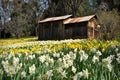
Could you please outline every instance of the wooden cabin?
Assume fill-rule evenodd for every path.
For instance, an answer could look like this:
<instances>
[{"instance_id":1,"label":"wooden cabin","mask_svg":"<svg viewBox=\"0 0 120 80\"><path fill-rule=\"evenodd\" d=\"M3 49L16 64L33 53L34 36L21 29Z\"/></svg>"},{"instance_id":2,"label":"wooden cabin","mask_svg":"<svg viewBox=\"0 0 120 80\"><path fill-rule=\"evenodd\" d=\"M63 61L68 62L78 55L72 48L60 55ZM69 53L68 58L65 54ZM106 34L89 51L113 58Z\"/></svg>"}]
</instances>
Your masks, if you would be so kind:
<instances>
[{"instance_id":1,"label":"wooden cabin","mask_svg":"<svg viewBox=\"0 0 120 80\"><path fill-rule=\"evenodd\" d=\"M97 27L98 24L97 19L95 15L85 16L83 17L71 18L72 15L67 15L58 17L47 18L38 22L39 23L38 32L38 39L41 40L55 40L70 39L70 38L75 39L89 39L98 38L99 36L99 31Z\"/></svg>"},{"instance_id":2,"label":"wooden cabin","mask_svg":"<svg viewBox=\"0 0 120 80\"><path fill-rule=\"evenodd\" d=\"M69 39L70 38L77 39L75 38L84 39L85 38L90 39L99 38L100 37L99 32L99 30L97 18L95 15L91 15L87 16L74 18L70 18L64 21L65 29L65 34L66 34L65 38Z\"/></svg>"},{"instance_id":3,"label":"wooden cabin","mask_svg":"<svg viewBox=\"0 0 120 80\"><path fill-rule=\"evenodd\" d=\"M38 39L41 40L58 40L65 39L65 38L64 23L63 25L64 21L65 20L71 17L73 15L64 15L66 16L55 17L47 18L43 20L39 21L38 20L39 25L38 30Z\"/></svg>"}]
</instances>

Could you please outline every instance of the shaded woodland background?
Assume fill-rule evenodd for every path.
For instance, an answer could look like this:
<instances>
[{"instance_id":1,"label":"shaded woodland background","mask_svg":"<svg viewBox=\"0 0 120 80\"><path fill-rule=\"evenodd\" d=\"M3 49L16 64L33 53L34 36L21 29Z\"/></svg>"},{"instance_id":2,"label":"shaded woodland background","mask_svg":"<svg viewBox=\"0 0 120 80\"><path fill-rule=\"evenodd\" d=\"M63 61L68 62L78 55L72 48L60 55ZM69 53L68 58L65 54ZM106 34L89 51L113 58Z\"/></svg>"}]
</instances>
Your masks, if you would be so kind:
<instances>
[{"instance_id":1,"label":"shaded woodland background","mask_svg":"<svg viewBox=\"0 0 120 80\"><path fill-rule=\"evenodd\" d=\"M38 20L40 20L49 17L59 16L71 14L74 16L72 17L84 16L94 14L96 14L100 23L100 31L103 36L104 39L111 39L115 38L120 37L120 1L118 0L0 0L0 37L3 38L15 37L18 38L23 37L36 36L37 34L36 30L38 25Z\"/></svg>"}]
</instances>

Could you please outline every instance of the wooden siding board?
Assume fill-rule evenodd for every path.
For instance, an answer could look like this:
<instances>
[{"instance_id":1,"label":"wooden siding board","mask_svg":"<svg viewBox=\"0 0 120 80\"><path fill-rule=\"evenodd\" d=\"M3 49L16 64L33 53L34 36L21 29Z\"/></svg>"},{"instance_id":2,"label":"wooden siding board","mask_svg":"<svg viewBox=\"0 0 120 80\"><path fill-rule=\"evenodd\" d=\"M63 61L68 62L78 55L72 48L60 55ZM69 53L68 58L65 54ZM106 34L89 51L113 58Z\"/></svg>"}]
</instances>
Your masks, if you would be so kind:
<instances>
[{"instance_id":1,"label":"wooden siding board","mask_svg":"<svg viewBox=\"0 0 120 80\"><path fill-rule=\"evenodd\" d=\"M67 32L66 37L67 35L69 36L65 38L69 38L69 37L74 39L77 38L87 38L87 22L82 22L82 23L68 24L65 25L66 32L65 30L66 34ZM72 35L71 33L72 31Z\"/></svg>"},{"instance_id":2,"label":"wooden siding board","mask_svg":"<svg viewBox=\"0 0 120 80\"><path fill-rule=\"evenodd\" d=\"M38 29L39 31L38 34L39 32L38 37L39 35L39 40L43 39L43 24L41 24L42 25L39 25Z\"/></svg>"},{"instance_id":3,"label":"wooden siding board","mask_svg":"<svg viewBox=\"0 0 120 80\"><path fill-rule=\"evenodd\" d=\"M64 35L66 39L68 39L72 37L72 32L73 34L72 30L73 30L71 26L69 24L64 26L66 27L63 29L65 29L64 33L65 32L64 34L66 35Z\"/></svg>"},{"instance_id":4,"label":"wooden siding board","mask_svg":"<svg viewBox=\"0 0 120 80\"><path fill-rule=\"evenodd\" d=\"M39 40L59 40L64 39L64 26L62 21L57 21L53 22L45 23L39 25Z\"/></svg>"}]
</instances>

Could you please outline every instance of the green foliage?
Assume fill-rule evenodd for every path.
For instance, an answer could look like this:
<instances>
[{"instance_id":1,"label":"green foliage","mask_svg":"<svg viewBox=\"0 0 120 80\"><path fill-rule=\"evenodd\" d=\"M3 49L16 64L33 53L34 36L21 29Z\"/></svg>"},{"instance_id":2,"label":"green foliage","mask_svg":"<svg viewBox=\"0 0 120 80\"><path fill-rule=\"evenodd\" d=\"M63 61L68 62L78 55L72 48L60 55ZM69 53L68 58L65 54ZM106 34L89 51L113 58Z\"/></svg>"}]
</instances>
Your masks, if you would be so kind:
<instances>
[{"instance_id":1,"label":"green foliage","mask_svg":"<svg viewBox=\"0 0 120 80\"><path fill-rule=\"evenodd\" d=\"M101 32L102 32L105 39L109 39L116 38L118 36L119 38L120 32L120 16L118 11L114 9L111 11L103 11L99 13L98 14L98 18L100 22L101 26Z\"/></svg>"},{"instance_id":2,"label":"green foliage","mask_svg":"<svg viewBox=\"0 0 120 80\"><path fill-rule=\"evenodd\" d=\"M13 6L11 13L11 21L5 23L5 31L6 33L10 33L12 36L13 37L18 37L16 38L27 36L31 36L35 35L36 32L35 29L37 25L37 23L39 16L35 14L39 12L40 12L39 9L40 6L36 0L29 1L29 3L25 3L24 0L14 0L11 2L3 1L4 8L5 7L7 7L7 5L5 5L5 2L9 4L11 8Z\"/></svg>"},{"instance_id":3,"label":"green foliage","mask_svg":"<svg viewBox=\"0 0 120 80\"><path fill-rule=\"evenodd\" d=\"M92 14L96 13L95 12L94 7L90 5L89 1L88 0L84 0L81 4L79 8L79 10L78 10L76 15L79 16L84 16Z\"/></svg>"},{"instance_id":4,"label":"green foliage","mask_svg":"<svg viewBox=\"0 0 120 80\"><path fill-rule=\"evenodd\" d=\"M118 5L120 5L120 1L118 0L113 0L114 5L120 6Z\"/></svg>"}]
</instances>

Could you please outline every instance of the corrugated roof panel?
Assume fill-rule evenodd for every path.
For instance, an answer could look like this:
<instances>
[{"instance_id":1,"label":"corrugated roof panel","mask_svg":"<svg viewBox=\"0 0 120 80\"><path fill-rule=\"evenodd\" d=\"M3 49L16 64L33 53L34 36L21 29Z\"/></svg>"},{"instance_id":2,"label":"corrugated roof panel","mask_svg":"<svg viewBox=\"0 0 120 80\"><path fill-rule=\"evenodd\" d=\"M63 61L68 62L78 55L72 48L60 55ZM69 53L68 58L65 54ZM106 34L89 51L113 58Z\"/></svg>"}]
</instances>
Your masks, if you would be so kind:
<instances>
[{"instance_id":1,"label":"corrugated roof panel","mask_svg":"<svg viewBox=\"0 0 120 80\"><path fill-rule=\"evenodd\" d=\"M53 17L44 19L40 21L38 21L38 23L51 22L52 21L63 20L68 18L72 16L73 15L65 15L65 16Z\"/></svg>"},{"instance_id":2,"label":"corrugated roof panel","mask_svg":"<svg viewBox=\"0 0 120 80\"><path fill-rule=\"evenodd\" d=\"M96 15L91 15L89 16L80 17L74 18L70 18L64 21L64 24L68 24L81 22L88 21Z\"/></svg>"}]
</instances>

